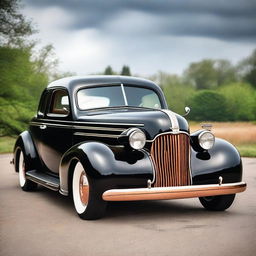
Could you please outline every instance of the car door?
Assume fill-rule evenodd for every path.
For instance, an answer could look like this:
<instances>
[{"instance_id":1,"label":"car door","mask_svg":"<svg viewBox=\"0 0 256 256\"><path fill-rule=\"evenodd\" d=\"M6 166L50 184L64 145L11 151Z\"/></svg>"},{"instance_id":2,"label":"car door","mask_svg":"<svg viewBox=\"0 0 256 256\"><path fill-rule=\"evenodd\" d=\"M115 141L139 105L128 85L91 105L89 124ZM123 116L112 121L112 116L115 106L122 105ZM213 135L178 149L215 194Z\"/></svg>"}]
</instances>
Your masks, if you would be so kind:
<instances>
[{"instance_id":1,"label":"car door","mask_svg":"<svg viewBox=\"0 0 256 256\"><path fill-rule=\"evenodd\" d=\"M50 171L57 174L59 171L59 166L62 155L72 146L72 114L70 110L70 102L67 90L63 88L56 88L50 90L49 102L48 107L46 110L46 114L40 127L41 133L41 145L39 149L41 158L48 169Z\"/></svg>"},{"instance_id":2,"label":"car door","mask_svg":"<svg viewBox=\"0 0 256 256\"><path fill-rule=\"evenodd\" d=\"M34 144L39 155L40 156L42 141L42 128L44 128L44 127L42 123L43 121L44 123L45 111L49 98L49 90L45 89L41 96L41 97L37 113L37 115L31 120L29 128L29 131L33 139Z\"/></svg>"}]
</instances>

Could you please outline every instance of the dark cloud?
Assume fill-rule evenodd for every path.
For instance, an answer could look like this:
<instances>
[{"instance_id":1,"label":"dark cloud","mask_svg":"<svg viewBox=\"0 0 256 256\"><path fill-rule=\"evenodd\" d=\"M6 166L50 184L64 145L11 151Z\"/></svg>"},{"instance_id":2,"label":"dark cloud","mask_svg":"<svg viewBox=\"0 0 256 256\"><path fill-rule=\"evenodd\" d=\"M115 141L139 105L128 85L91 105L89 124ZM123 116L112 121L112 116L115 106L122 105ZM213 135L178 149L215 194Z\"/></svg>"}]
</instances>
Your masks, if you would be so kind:
<instances>
[{"instance_id":1,"label":"dark cloud","mask_svg":"<svg viewBox=\"0 0 256 256\"><path fill-rule=\"evenodd\" d=\"M73 29L92 28L104 30L112 30L106 24L115 22L116 17L126 17L126 22L122 22L119 27L115 23L115 28L120 31L126 31L126 28L130 26L127 14L134 11L141 14L150 15L152 19L147 20L148 24L144 24L144 20L137 15L137 22L139 26L152 28L151 35L162 35L197 36L227 40L235 40L256 41L256 0L234 0L230 1L216 0L212 1L200 0L189 0L191 1L175 0L168 1L164 0L104 0L64 0L60 1L56 0L24 0L27 6L42 8L51 7L59 7L70 13L74 17L74 21L69 29ZM132 28L128 31L132 34Z\"/></svg>"}]
</instances>

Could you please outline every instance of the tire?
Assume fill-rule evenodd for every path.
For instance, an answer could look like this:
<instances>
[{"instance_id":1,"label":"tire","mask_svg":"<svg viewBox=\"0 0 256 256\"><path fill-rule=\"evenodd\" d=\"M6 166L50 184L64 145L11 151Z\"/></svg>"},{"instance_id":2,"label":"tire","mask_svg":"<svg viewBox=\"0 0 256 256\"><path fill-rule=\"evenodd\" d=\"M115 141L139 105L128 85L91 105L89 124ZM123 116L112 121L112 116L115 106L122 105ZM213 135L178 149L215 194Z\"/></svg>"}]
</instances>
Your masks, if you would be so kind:
<instances>
[{"instance_id":1,"label":"tire","mask_svg":"<svg viewBox=\"0 0 256 256\"><path fill-rule=\"evenodd\" d=\"M235 198L235 194L232 194L228 195L213 196L207 197L200 197L199 199L201 203L204 207L205 209L213 211L223 211L229 208L232 204Z\"/></svg>"},{"instance_id":2,"label":"tire","mask_svg":"<svg viewBox=\"0 0 256 256\"><path fill-rule=\"evenodd\" d=\"M32 191L36 189L37 188L37 184L32 181L31 181L26 178L26 173L27 169L26 166L27 166L25 157L24 156L24 151L21 149L17 149L16 152L16 163L17 163L16 167L18 172L19 178L19 183L21 188L25 191Z\"/></svg>"},{"instance_id":3,"label":"tire","mask_svg":"<svg viewBox=\"0 0 256 256\"><path fill-rule=\"evenodd\" d=\"M101 218L105 213L107 202L103 201L101 193L97 192L92 183L88 178L82 165L79 161L75 166L72 181L72 190L73 200L76 211L80 218L87 220L93 220Z\"/></svg>"}]
</instances>

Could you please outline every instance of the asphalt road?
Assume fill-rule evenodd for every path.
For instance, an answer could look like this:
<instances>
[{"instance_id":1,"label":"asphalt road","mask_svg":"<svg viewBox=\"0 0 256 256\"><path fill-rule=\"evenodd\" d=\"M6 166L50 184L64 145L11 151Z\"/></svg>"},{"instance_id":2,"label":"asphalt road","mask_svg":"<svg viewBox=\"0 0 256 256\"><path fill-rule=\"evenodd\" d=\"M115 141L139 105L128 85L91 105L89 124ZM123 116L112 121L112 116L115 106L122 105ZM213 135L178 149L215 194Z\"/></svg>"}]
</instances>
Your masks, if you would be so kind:
<instances>
[{"instance_id":1,"label":"asphalt road","mask_svg":"<svg viewBox=\"0 0 256 256\"><path fill-rule=\"evenodd\" d=\"M248 185L246 192L239 194L231 208L225 212L209 212L203 209L197 199L189 199L166 201L131 202L121 203L113 203L109 204L105 218L95 221L82 221L75 213L72 200L42 187L37 192L23 192L18 185L18 177L9 163L12 155L0 155L0 256L16 255L37 256L43 255L64 256L87 256L101 255L114 256L127 255L132 256L141 255L180 255L205 255L209 256L214 255L251 256L256 255L256 159L243 159L245 173L244 178Z\"/></svg>"}]
</instances>

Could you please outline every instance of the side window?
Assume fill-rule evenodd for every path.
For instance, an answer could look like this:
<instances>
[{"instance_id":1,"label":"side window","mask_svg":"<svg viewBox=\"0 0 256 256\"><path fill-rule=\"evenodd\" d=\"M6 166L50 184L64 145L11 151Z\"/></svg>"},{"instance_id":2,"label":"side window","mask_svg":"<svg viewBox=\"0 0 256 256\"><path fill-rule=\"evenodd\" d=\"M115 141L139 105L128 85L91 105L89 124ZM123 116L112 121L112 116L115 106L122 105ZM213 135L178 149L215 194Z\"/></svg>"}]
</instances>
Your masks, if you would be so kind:
<instances>
[{"instance_id":1,"label":"side window","mask_svg":"<svg viewBox=\"0 0 256 256\"><path fill-rule=\"evenodd\" d=\"M67 116L69 114L70 110L69 104L69 100L67 92L64 90L58 89L60 90L55 90L52 94L50 105L50 109L49 110L48 115L54 114Z\"/></svg>"},{"instance_id":2,"label":"side window","mask_svg":"<svg viewBox=\"0 0 256 256\"><path fill-rule=\"evenodd\" d=\"M46 107L48 96L49 95L48 91L45 90L42 94L41 96L39 105L38 110L38 117L44 117Z\"/></svg>"}]
</instances>

